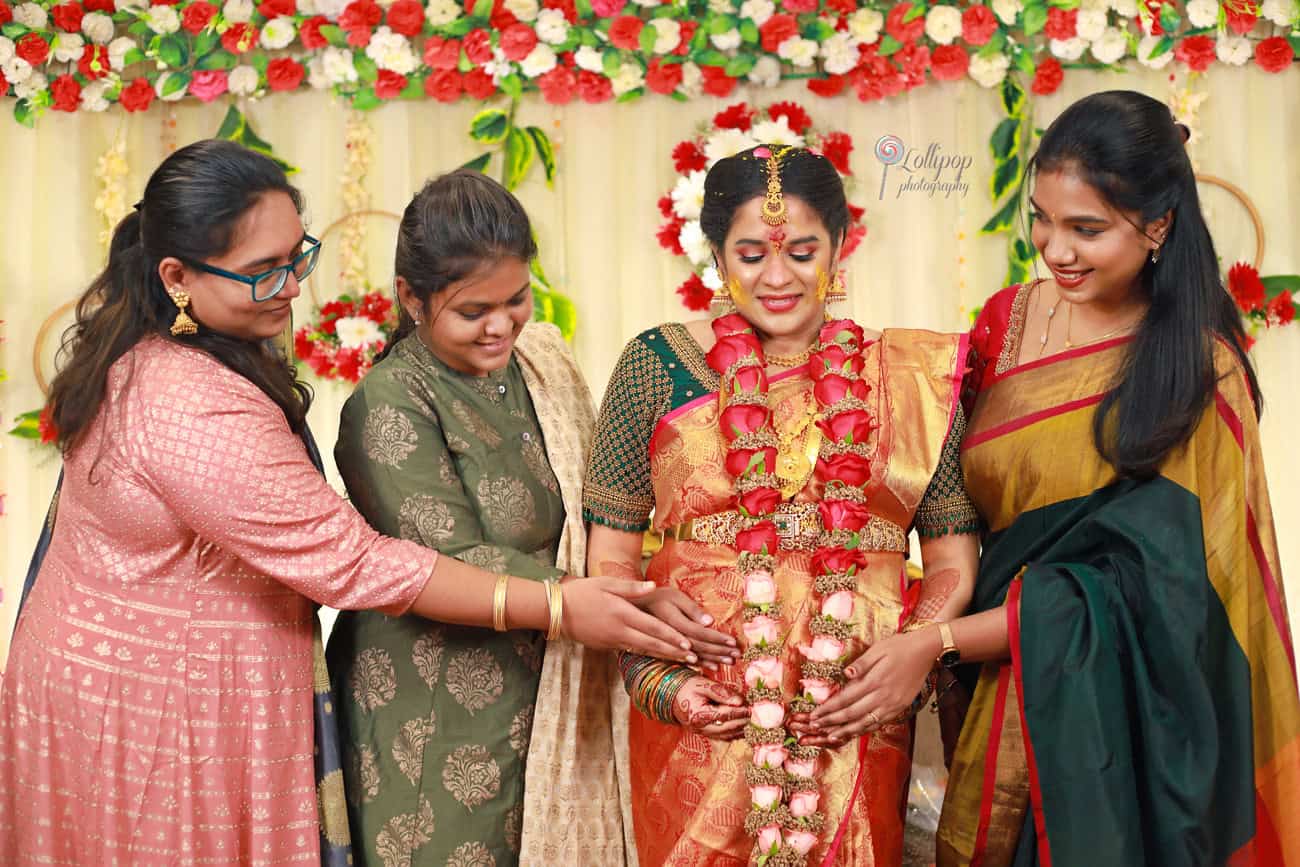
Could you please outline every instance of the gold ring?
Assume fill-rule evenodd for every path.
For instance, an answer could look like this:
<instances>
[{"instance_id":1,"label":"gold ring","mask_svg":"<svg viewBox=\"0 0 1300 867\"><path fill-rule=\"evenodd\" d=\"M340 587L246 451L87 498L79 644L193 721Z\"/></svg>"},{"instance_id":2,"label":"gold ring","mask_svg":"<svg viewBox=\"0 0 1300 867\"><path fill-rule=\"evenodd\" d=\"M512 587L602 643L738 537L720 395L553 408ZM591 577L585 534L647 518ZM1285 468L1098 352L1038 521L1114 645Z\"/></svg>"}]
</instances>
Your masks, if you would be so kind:
<instances>
[{"instance_id":1,"label":"gold ring","mask_svg":"<svg viewBox=\"0 0 1300 867\"><path fill-rule=\"evenodd\" d=\"M881 722L875 711L868 711L867 715L871 721L874 726L880 726Z\"/></svg>"}]
</instances>

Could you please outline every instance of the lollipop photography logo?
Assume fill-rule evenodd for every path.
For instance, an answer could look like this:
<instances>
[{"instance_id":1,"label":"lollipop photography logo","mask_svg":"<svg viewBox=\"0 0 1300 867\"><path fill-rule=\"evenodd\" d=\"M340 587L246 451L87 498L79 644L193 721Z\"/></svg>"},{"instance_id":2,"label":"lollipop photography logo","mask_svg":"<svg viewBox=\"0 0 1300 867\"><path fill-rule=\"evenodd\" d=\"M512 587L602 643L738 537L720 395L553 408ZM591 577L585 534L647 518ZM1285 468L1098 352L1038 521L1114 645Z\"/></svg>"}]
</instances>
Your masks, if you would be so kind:
<instances>
[{"instance_id":1,"label":"lollipop photography logo","mask_svg":"<svg viewBox=\"0 0 1300 867\"><path fill-rule=\"evenodd\" d=\"M939 142L931 142L924 150L906 146L898 136L884 134L876 142L874 153L882 165L882 172L879 199L884 200L887 187L894 186L894 198L900 198L906 193L919 193L934 198L937 194L949 199L953 194L964 197L970 189L964 175L973 163L973 157L967 154L945 153Z\"/></svg>"}]
</instances>

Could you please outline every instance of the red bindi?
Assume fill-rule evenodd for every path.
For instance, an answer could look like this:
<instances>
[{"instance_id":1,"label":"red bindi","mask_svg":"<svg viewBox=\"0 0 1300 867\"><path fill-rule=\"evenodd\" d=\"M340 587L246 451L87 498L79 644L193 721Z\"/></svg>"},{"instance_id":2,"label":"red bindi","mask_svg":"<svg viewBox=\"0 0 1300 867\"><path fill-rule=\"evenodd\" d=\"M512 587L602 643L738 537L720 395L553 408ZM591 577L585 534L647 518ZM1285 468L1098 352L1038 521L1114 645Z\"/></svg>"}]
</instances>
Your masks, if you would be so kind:
<instances>
[{"instance_id":1,"label":"red bindi","mask_svg":"<svg viewBox=\"0 0 1300 867\"><path fill-rule=\"evenodd\" d=\"M783 228L775 228L769 232L768 238L773 245L777 253L781 252L787 237Z\"/></svg>"}]
</instances>

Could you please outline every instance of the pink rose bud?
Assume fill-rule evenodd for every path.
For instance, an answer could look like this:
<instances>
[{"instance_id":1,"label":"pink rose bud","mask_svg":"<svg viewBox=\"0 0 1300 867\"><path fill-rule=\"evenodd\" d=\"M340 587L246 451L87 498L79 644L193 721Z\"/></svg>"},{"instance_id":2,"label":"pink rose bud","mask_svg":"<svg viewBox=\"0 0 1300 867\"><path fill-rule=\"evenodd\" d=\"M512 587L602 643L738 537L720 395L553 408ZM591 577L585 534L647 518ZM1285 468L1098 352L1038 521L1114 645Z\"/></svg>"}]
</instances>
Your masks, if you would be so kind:
<instances>
[{"instance_id":1,"label":"pink rose bud","mask_svg":"<svg viewBox=\"0 0 1300 867\"><path fill-rule=\"evenodd\" d=\"M785 832L784 839L785 843L793 849L800 853L805 855L817 844L818 840L814 834L805 831L795 830L789 830Z\"/></svg>"},{"instance_id":2,"label":"pink rose bud","mask_svg":"<svg viewBox=\"0 0 1300 867\"><path fill-rule=\"evenodd\" d=\"M788 775L809 778L813 777L816 771L816 759L798 759L790 758L784 764L784 768Z\"/></svg>"},{"instance_id":3,"label":"pink rose bud","mask_svg":"<svg viewBox=\"0 0 1300 867\"><path fill-rule=\"evenodd\" d=\"M747 687L752 688L760 681L772 688L780 688L783 673L781 661L774 657L760 657L749 664L745 671L745 681Z\"/></svg>"},{"instance_id":4,"label":"pink rose bud","mask_svg":"<svg viewBox=\"0 0 1300 867\"><path fill-rule=\"evenodd\" d=\"M832 637L824 635L819 635L814 638L811 646L807 645L800 645L800 650L809 661L820 662L818 661L831 662L837 661L844 655L844 643Z\"/></svg>"},{"instance_id":5,"label":"pink rose bud","mask_svg":"<svg viewBox=\"0 0 1300 867\"><path fill-rule=\"evenodd\" d=\"M799 681L805 694L809 695L814 703L820 704L826 701L834 691L833 685L825 680L814 678L806 678Z\"/></svg>"},{"instance_id":6,"label":"pink rose bud","mask_svg":"<svg viewBox=\"0 0 1300 867\"><path fill-rule=\"evenodd\" d=\"M754 765L758 767L767 767L776 768L782 766L788 757L788 751L782 746L778 744L762 744L754 747Z\"/></svg>"},{"instance_id":7,"label":"pink rose bud","mask_svg":"<svg viewBox=\"0 0 1300 867\"><path fill-rule=\"evenodd\" d=\"M785 716L785 709L781 704L773 701L760 701L751 706L751 722L759 728L770 729L778 727L783 723Z\"/></svg>"},{"instance_id":8,"label":"pink rose bud","mask_svg":"<svg viewBox=\"0 0 1300 867\"><path fill-rule=\"evenodd\" d=\"M771 574L764 570L758 570L747 575L745 581L745 601L751 604L758 605L774 603L776 597L776 584Z\"/></svg>"},{"instance_id":9,"label":"pink rose bud","mask_svg":"<svg viewBox=\"0 0 1300 867\"><path fill-rule=\"evenodd\" d=\"M821 614L842 621L851 620L854 603L853 592L846 590L840 590L824 598L821 604Z\"/></svg>"},{"instance_id":10,"label":"pink rose bud","mask_svg":"<svg viewBox=\"0 0 1300 867\"><path fill-rule=\"evenodd\" d=\"M760 809L770 809L779 803L782 793L781 787L772 785L763 785L751 788L751 796L753 805Z\"/></svg>"},{"instance_id":11,"label":"pink rose bud","mask_svg":"<svg viewBox=\"0 0 1300 867\"><path fill-rule=\"evenodd\" d=\"M763 643L774 644L779 640L779 625L777 621L767 616L759 616L745 623L743 629L746 641L751 645L759 645Z\"/></svg>"},{"instance_id":12,"label":"pink rose bud","mask_svg":"<svg viewBox=\"0 0 1300 867\"><path fill-rule=\"evenodd\" d=\"M758 846L761 852L766 853L772 850L773 845L779 846L782 839L780 827L776 825L770 825L759 830L757 838Z\"/></svg>"},{"instance_id":13,"label":"pink rose bud","mask_svg":"<svg viewBox=\"0 0 1300 867\"><path fill-rule=\"evenodd\" d=\"M809 816L817 812L819 801L819 793L810 791L798 791L792 793L789 804L792 815L799 817Z\"/></svg>"}]
</instances>

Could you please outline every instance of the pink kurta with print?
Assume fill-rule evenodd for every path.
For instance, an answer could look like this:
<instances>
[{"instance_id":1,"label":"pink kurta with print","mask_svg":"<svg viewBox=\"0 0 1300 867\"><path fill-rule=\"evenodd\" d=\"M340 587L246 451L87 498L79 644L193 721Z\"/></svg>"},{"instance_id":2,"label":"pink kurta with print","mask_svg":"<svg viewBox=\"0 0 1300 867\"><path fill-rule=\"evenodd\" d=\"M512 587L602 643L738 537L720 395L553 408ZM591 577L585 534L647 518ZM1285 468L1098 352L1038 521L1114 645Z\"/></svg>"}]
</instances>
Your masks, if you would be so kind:
<instances>
[{"instance_id":1,"label":"pink kurta with print","mask_svg":"<svg viewBox=\"0 0 1300 867\"><path fill-rule=\"evenodd\" d=\"M437 554L421 546L379 536L325 483L276 405L251 384L203 353L152 338L128 353L111 371L107 401L82 444L68 457L54 538L15 633L0 696L0 856L8 864L271 864L318 861L317 809L313 770L312 600L341 608L379 608L395 613L407 610L430 573Z\"/></svg>"}]
</instances>

